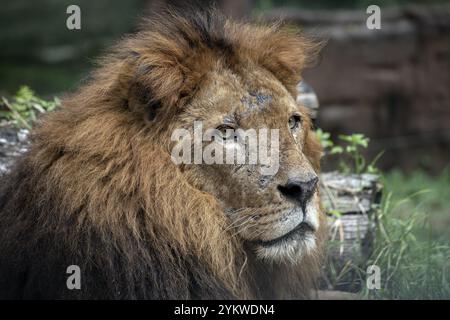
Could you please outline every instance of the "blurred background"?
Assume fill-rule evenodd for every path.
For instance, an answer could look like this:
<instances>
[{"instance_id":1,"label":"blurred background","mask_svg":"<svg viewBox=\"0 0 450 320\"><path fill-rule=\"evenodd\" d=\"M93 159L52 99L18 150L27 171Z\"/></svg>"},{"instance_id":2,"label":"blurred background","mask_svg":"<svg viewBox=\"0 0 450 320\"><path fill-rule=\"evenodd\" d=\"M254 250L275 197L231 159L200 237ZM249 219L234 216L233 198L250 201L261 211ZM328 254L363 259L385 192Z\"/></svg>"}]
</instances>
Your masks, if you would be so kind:
<instances>
[{"instance_id":1,"label":"blurred background","mask_svg":"<svg viewBox=\"0 0 450 320\"><path fill-rule=\"evenodd\" d=\"M441 0L427 1L384 0L380 1L361 0L322 1L286 0L224 0L215 2L227 13L238 18L256 18L270 21L282 18L309 33L328 42L322 53L317 66L305 72L304 77L317 93L321 105L317 124L334 136L339 133L363 133L371 139L367 154L373 158L381 149L386 151L377 164L384 169L400 168L408 171L420 168L432 173L438 173L448 165L450 154L450 1ZM88 0L40 0L36 1L16 0L2 3L0 10L0 95L12 94L22 85L28 85L40 95L50 96L73 90L93 66L96 58L118 39L135 30L140 17L163 2L178 3L174 0L130 0L126 1ZM378 4L381 8L382 30L366 29L366 9L369 4ZM81 30L69 30L65 27L67 18L66 9L72 3L81 7ZM205 5L211 1L200 1Z\"/></svg>"},{"instance_id":2,"label":"blurred background","mask_svg":"<svg viewBox=\"0 0 450 320\"><path fill-rule=\"evenodd\" d=\"M339 141L339 135L363 134L370 139L368 146L361 151L368 162L384 151L376 164L382 176L386 206L386 195L391 195L389 213L398 218L398 224L409 220L414 212L427 219L423 224L416 224L414 238L443 241L447 246L450 242L450 5L450 0L407 1L403 0L314 0L235 0L199 1L205 6L213 2L229 15L238 18L272 21L282 19L318 39L328 41L315 65L304 72L304 78L317 94L320 104L316 126L329 133L332 140ZM95 65L96 58L103 54L115 41L136 30L140 17L164 3L181 3L181 0L130 0L126 1L88 0L16 0L3 2L0 6L0 96L12 97L22 85L27 85L43 98L48 99L73 91ZM447 269L450 265L450 249L436 252L437 268L445 271L436 274L438 286L448 286ZM81 8L81 30L67 30L66 25L66 8L74 3ZM366 26L366 8L374 3L381 8L381 30L369 30ZM415 247L417 255L410 255L412 263L420 264L423 259L423 281L429 282L429 267L420 245ZM331 156L324 161L324 170L336 169L338 161ZM405 291L385 297L408 297L410 291ZM399 279L398 283L406 282L404 289L411 285L412 279ZM450 288L442 294L450 299ZM394 229L404 227L395 223L390 226ZM404 250L393 246L393 251ZM429 294L433 297L433 287Z\"/></svg>"}]
</instances>

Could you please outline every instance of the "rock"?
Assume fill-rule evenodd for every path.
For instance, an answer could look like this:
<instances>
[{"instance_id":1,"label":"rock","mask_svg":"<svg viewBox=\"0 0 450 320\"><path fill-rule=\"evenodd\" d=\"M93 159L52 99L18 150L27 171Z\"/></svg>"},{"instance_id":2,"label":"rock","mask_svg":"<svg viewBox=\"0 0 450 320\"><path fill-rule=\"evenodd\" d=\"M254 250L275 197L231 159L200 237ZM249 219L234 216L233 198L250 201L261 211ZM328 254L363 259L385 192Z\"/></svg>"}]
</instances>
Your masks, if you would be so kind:
<instances>
[{"instance_id":1,"label":"rock","mask_svg":"<svg viewBox=\"0 0 450 320\"><path fill-rule=\"evenodd\" d=\"M12 122L4 121L0 123L0 175L6 173L12 166L16 158L27 150L28 144L28 137L29 131L25 129L17 129Z\"/></svg>"}]
</instances>

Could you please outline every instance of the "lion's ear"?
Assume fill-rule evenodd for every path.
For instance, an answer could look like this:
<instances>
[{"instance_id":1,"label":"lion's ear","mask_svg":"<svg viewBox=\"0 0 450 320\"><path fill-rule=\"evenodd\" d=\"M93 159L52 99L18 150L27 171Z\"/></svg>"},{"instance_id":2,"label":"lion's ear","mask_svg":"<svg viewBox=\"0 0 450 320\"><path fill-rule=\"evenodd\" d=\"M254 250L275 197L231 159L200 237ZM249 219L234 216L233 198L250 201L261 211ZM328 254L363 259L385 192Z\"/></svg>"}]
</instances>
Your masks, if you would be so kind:
<instances>
[{"instance_id":1,"label":"lion's ear","mask_svg":"<svg viewBox=\"0 0 450 320\"><path fill-rule=\"evenodd\" d=\"M162 53L154 50L140 53L134 51L132 56L124 60L118 76L119 87L122 93L122 97L127 101L128 108L132 111L138 113L143 113L147 120L155 121L161 113L172 112L171 108L177 105L183 90L184 80L185 76L181 66L175 62L175 58L166 52Z\"/></svg>"},{"instance_id":2,"label":"lion's ear","mask_svg":"<svg viewBox=\"0 0 450 320\"><path fill-rule=\"evenodd\" d=\"M280 41L276 41L271 44L266 42L265 45L265 51L263 51L263 57L261 57L261 63L277 77L285 86L295 99L297 95L297 91L296 87L301 78L301 71L313 61L319 49L319 45L300 37L295 37L282 33L278 36Z\"/></svg>"},{"instance_id":3,"label":"lion's ear","mask_svg":"<svg viewBox=\"0 0 450 320\"><path fill-rule=\"evenodd\" d=\"M302 70L309 65L314 62L318 53L323 46L323 43L309 39L289 29L280 27L278 24L271 27L252 28L237 30L235 32L240 38L240 42L247 53L258 63L274 74L277 79L282 82L295 99L297 95L296 86L300 80L300 75Z\"/></svg>"},{"instance_id":4,"label":"lion's ear","mask_svg":"<svg viewBox=\"0 0 450 320\"><path fill-rule=\"evenodd\" d=\"M127 97L128 104L128 108L137 113L144 115L144 119L148 121L153 122L157 120L158 113L160 113L162 104L160 100L156 99L152 93L151 89L145 86L139 81L134 81L130 86Z\"/></svg>"}]
</instances>

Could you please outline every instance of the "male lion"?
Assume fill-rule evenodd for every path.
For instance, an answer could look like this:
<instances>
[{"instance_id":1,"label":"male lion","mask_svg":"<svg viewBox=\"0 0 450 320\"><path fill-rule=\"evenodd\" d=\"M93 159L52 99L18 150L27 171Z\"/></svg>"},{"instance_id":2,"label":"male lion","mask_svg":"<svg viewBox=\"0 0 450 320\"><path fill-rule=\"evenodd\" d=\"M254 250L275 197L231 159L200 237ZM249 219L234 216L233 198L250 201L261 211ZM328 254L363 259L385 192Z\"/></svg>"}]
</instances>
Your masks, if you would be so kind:
<instances>
[{"instance_id":1,"label":"male lion","mask_svg":"<svg viewBox=\"0 0 450 320\"><path fill-rule=\"evenodd\" d=\"M142 31L122 41L94 74L89 82L76 93L65 99L61 108L43 118L32 135L32 146L8 176L2 178L0 197L0 298L77 299L81 298L126 299L272 298L308 298L318 272L325 225L318 198L317 177L321 148L312 131L308 112L294 102L301 71L315 47L312 42L278 26L258 26L227 20L214 11L183 13L168 11L149 20ZM217 128L223 132L229 128L255 129L266 128L279 130L279 170L271 175L261 175L260 164L174 164L170 155L175 143L170 137L176 128L192 128L194 121L202 121L204 127ZM81 289L66 285L71 265L80 267ZM230 145L238 148L241 142L237 141ZM224 134L223 140L235 139Z\"/></svg>"}]
</instances>

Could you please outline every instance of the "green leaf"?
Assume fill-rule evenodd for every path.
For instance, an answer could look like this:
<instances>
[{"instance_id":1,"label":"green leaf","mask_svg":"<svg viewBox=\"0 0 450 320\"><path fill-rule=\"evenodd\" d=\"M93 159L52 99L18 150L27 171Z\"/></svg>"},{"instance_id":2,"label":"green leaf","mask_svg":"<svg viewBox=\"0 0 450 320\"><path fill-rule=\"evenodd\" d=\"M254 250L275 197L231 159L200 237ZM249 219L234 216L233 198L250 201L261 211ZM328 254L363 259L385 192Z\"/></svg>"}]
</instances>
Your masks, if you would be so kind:
<instances>
[{"instance_id":1,"label":"green leaf","mask_svg":"<svg viewBox=\"0 0 450 320\"><path fill-rule=\"evenodd\" d=\"M344 149L340 146L335 146L331 149L330 154L342 154L344 151Z\"/></svg>"}]
</instances>

